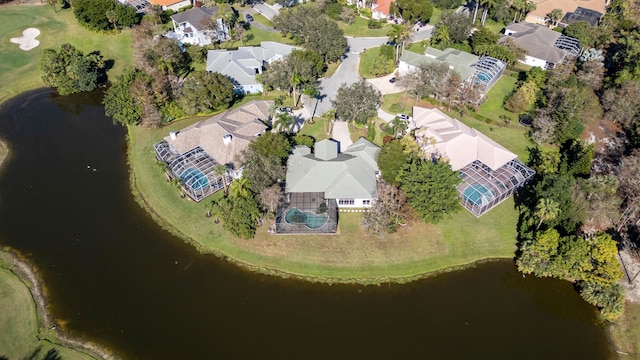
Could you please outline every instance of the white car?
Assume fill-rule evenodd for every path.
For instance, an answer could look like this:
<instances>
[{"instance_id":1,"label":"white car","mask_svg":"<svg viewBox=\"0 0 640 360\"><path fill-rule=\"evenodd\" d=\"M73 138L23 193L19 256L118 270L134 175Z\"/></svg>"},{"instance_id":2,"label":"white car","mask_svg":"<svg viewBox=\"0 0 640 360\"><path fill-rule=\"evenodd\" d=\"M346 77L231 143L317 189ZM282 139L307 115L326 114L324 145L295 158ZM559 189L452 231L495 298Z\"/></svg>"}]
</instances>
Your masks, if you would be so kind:
<instances>
[{"instance_id":1,"label":"white car","mask_svg":"<svg viewBox=\"0 0 640 360\"><path fill-rule=\"evenodd\" d=\"M406 121L410 121L411 119L411 117L405 114L397 114L396 116L400 119Z\"/></svg>"}]
</instances>

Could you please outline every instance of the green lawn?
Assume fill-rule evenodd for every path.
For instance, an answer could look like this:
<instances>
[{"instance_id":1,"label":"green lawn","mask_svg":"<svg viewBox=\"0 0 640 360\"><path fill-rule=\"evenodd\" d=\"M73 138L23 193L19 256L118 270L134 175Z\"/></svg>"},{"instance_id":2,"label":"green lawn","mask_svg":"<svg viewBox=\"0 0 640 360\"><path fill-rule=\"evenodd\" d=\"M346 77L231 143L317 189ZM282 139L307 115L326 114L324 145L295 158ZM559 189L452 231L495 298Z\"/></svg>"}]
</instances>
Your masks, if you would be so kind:
<instances>
[{"instance_id":1,"label":"green lawn","mask_svg":"<svg viewBox=\"0 0 640 360\"><path fill-rule=\"evenodd\" d=\"M86 53L99 50L105 59L114 59L114 66L108 73L109 77L113 78L122 72L124 68L132 65L131 31L127 30L115 35L108 35L92 33L79 25L74 17L71 9L63 10L55 14L51 6L2 6L0 10L0 40L0 77L3 85L0 89L0 103L22 92L44 86L39 67L39 60L44 49L51 48L59 50L61 43L68 42ZM37 39L41 42L38 47L29 51L19 50L18 45L9 42L9 38L21 36L22 31L29 27L37 27L41 32Z\"/></svg>"},{"instance_id":2,"label":"green lawn","mask_svg":"<svg viewBox=\"0 0 640 360\"><path fill-rule=\"evenodd\" d=\"M629 355L619 356L620 359L640 359L640 351L639 347L640 341L640 304L628 302L625 305L625 309L623 315L610 326L610 331L613 341L614 349L628 354Z\"/></svg>"},{"instance_id":3,"label":"green lawn","mask_svg":"<svg viewBox=\"0 0 640 360\"><path fill-rule=\"evenodd\" d=\"M405 51L411 51L418 54L423 55L425 50L428 45L427 41L426 43L420 42L414 42L405 48Z\"/></svg>"},{"instance_id":4,"label":"green lawn","mask_svg":"<svg viewBox=\"0 0 640 360\"><path fill-rule=\"evenodd\" d=\"M259 29L255 27L251 27L250 30L246 31L245 36L251 34L253 35L253 39L245 42L244 44L240 41L228 41L221 44L221 48L225 49L228 48L236 48L240 46L259 46L262 41L273 41L288 44L292 44L291 39L287 37L283 37L280 32L270 32Z\"/></svg>"},{"instance_id":5,"label":"green lawn","mask_svg":"<svg viewBox=\"0 0 640 360\"><path fill-rule=\"evenodd\" d=\"M374 78L379 77L373 73L371 68L375 60L380 53L380 47L374 47L366 50L361 53L359 65L359 73L361 77L366 78ZM394 67L389 73L396 71Z\"/></svg>"},{"instance_id":6,"label":"green lawn","mask_svg":"<svg viewBox=\"0 0 640 360\"><path fill-rule=\"evenodd\" d=\"M512 93L516 86L517 79L511 76L506 71L490 90L486 97L486 99L481 105L478 114L496 121L500 119L500 115L505 116L512 120L512 122L518 122L518 115L504 109L503 104L507 97Z\"/></svg>"},{"instance_id":7,"label":"green lawn","mask_svg":"<svg viewBox=\"0 0 640 360\"><path fill-rule=\"evenodd\" d=\"M255 13L251 15L253 16L255 22L257 22L265 26L273 28L273 23L268 19L266 17L259 13Z\"/></svg>"},{"instance_id":8,"label":"green lawn","mask_svg":"<svg viewBox=\"0 0 640 360\"><path fill-rule=\"evenodd\" d=\"M154 165L152 145L167 135L169 131L176 131L198 120L190 119L177 122L161 129L129 128L130 143L129 158L133 167L132 186L140 203L147 208L153 208L152 215L167 229L191 242L202 252L211 252L267 273L281 272L328 281L358 281L372 283L391 280L402 281L426 273L463 265L487 258L510 258L514 256L517 213L510 199L478 220L464 209L436 227L417 221L382 239L367 236L360 227L361 213L340 213L339 236L276 236L267 233L267 226L260 227L254 239L246 240L232 237L220 225L205 217L205 206L179 197L178 192L169 184ZM321 120L312 125L305 125L303 132L319 138L323 137Z\"/></svg>"},{"instance_id":9,"label":"green lawn","mask_svg":"<svg viewBox=\"0 0 640 360\"><path fill-rule=\"evenodd\" d=\"M389 24L384 25L381 29L368 29L368 22L370 20L357 16L356 15L355 20L352 24L347 24L342 21L338 22L339 26L343 29L345 36L364 37L386 37L391 28Z\"/></svg>"},{"instance_id":10,"label":"green lawn","mask_svg":"<svg viewBox=\"0 0 640 360\"><path fill-rule=\"evenodd\" d=\"M37 358L42 358L50 349L55 349L62 358L84 360L93 359L93 357L78 351L56 345L44 339L38 328L38 323L35 304L27 287L19 278L7 269L0 268L0 316L0 329L4 329L0 338L0 357L4 356L10 359L25 359L30 357L36 349L41 348Z\"/></svg>"}]
</instances>

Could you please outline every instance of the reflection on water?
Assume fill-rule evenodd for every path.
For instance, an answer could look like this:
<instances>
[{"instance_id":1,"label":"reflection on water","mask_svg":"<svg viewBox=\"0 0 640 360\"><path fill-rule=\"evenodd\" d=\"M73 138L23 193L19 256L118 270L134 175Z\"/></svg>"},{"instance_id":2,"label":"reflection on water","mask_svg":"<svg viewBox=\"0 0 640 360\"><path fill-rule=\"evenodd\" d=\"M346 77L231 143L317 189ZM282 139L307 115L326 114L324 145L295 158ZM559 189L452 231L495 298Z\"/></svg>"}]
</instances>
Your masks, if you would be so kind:
<instances>
[{"instance_id":1,"label":"reflection on water","mask_svg":"<svg viewBox=\"0 0 640 360\"><path fill-rule=\"evenodd\" d=\"M158 228L131 199L126 171L124 130L105 118L99 103L100 93L61 98L42 90L13 99L0 110L0 136L8 141L14 153L0 175L0 244L17 248L37 265L48 287L54 318L66 322L69 332L108 346L125 358L148 359L216 358L329 358L540 359L602 359L611 357L603 327L599 325L593 308L583 302L568 283L549 279L523 278L509 261L501 261L404 285L388 285L376 287L318 285L248 273L212 256L200 255L189 246Z\"/></svg>"}]
</instances>

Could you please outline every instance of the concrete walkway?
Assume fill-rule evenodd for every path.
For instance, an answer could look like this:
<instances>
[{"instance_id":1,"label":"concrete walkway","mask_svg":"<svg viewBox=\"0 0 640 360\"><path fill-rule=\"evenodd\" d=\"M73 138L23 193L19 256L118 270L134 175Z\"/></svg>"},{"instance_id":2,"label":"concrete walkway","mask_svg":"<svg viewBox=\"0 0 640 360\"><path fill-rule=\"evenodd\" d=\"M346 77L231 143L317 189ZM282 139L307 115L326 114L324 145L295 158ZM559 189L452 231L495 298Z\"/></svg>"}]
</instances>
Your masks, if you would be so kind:
<instances>
[{"instance_id":1,"label":"concrete walkway","mask_svg":"<svg viewBox=\"0 0 640 360\"><path fill-rule=\"evenodd\" d=\"M378 115L378 117L388 123L394 119L396 115L388 113L383 110L379 108L377 111Z\"/></svg>"},{"instance_id":2,"label":"concrete walkway","mask_svg":"<svg viewBox=\"0 0 640 360\"><path fill-rule=\"evenodd\" d=\"M353 143L351 139L350 134L348 127L348 122L341 121L337 121L333 124L332 135L333 139L340 142L340 151L343 151L349 146Z\"/></svg>"}]
</instances>

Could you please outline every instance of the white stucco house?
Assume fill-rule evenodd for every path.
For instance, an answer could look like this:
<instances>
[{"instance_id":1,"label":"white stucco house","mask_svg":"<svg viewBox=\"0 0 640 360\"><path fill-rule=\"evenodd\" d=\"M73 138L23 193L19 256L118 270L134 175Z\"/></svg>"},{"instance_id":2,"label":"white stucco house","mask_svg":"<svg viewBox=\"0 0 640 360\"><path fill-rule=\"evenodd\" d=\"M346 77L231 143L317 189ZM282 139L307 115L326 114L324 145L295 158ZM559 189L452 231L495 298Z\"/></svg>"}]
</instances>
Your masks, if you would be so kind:
<instances>
[{"instance_id":1,"label":"white stucco house","mask_svg":"<svg viewBox=\"0 0 640 360\"><path fill-rule=\"evenodd\" d=\"M230 37L230 30L223 20L219 18L214 19L218 11L218 6L214 7L197 7L172 15L171 18L173 26L173 32L168 34L167 37L175 39L186 44L202 46L211 44L216 41L227 41Z\"/></svg>"},{"instance_id":2,"label":"white stucco house","mask_svg":"<svg viewBox=\"0 0 640 360\"><path fill-rule=\"evenodd\" d=\"M302 48L285 44L269 41L261 42L259 47L240 47L236 50L209 50L207 57L206 70L210 72L218 72L230 78L234 84L236 91L240 93L254 94L263 92L263 85L256 79L256 75L262 73L264 66L270 64L275 61L281 60L288 55L294 50L301 50Z\"/></svg>"},{"instance_id":3,"label":"white stucco house","mask_svg":"<svg viewBox=\"0 0 640 360\"><path fill-rule=\"evenodd\" d=\"M511 23L505 29L504 34L506 35L499 41L504 42L508 38L512 39L515 44L526 51L525 59L520 61L527 65L540 67L544 69L552 69L558 64L564 62L568 55L575 57L580 55L581 51L579 40L574 38L563 35L544 26L525 22L520 23Z\"/></svg>"}]
</instances>

